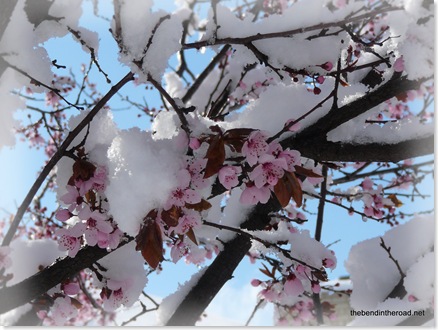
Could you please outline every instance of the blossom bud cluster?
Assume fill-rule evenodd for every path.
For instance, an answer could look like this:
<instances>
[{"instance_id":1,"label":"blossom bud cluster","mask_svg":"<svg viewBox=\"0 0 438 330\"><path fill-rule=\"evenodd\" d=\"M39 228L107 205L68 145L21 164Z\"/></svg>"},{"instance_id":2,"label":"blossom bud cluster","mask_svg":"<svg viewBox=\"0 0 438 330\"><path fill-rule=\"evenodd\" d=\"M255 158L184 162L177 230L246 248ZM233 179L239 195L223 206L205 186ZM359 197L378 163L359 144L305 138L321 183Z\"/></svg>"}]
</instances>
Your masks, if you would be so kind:
<instances>
[{"instance_id":1,"label":"blossom bud cluster","mask_svg":"<svg viewBox=\"0 0 438 330\"><path fill-rule=\"evenodd\" d=\"M106 169L101 166L95 166L87 161L77 162L79 168L82 166L82 171L88 171L87 175L77 176L73 175L66 187L67 191L60 199L67 207L59 209L56 214L56 219L62 222L66 222L68 226L57 230L55 233L58 239L60 250L67 251L70 257L75 257L82 245L86 244L90 246L98 246L102 248L114 249L118 246L123 234L118 228L116 224L108 214L104 206L105 202L105 197L104 192L106 184Z\"/></svg>"}]
</instances>

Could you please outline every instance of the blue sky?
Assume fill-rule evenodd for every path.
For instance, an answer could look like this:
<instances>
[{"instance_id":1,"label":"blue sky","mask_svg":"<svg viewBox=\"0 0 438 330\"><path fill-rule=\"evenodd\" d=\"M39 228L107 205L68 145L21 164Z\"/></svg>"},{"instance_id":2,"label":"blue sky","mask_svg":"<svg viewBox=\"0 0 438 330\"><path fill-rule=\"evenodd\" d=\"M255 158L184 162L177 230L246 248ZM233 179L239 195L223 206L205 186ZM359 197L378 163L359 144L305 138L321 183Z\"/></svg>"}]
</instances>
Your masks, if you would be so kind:
<instances>
[{"instance_id":1,"label":"blue sky","mask_svg":"<svg viewBox=\"0 0 438 330\"><path fill-rule=\"evenodd\" d=\"M23 199L36 177L37 172L41 167L45 160L41 152L28 148L26 143L18 142L13 149L7 147L0 150L0 160L1 164L0 180L3 184L1 195L0 215L4 217L14 212ZM347 274L342 262L347 258L349 249L352 245L365 239L381 235L390 228L388 225L377 223L370 220L366 222L362 221L360 216L348 216L347 211L329 204L326 207L322 236L322 243L329 244L341 240L332 247L336 252L339 261L338 266L329 276L335 278ZM189 278L191 274L198 270L194 265L186 265L181 261L176 265L166 262L164 271L159 275L151 275L147 291L155 296L164 296L176 290L179 282L183 282ZM89 63L89 57L81 50L81 46L72 40L70 36L62 39L57 39L47 42L47 48L52 59L56 58L59 64L71 66L74 71L78 72L81 63ZM114 83L128 72L128 68L121 65L117 60L116 44L111 37L101 38L99 49L99 62L103 69L109 73ZM264 278L261 273L245 259L235 272L235 277L227 285L228 289L237 292L253 278ZM136 111L114 110L114 116L119 128L126 128L136 124L145 129L149 124L149 120L145 118L138 119ZM96 17L92 14L90 1L84 1L84 5L87 10L82 22L83 26L102 32L101 36L108 36L108 22ZM433 205L433 199L426 201L417 201L413 204L408 202L403 208L408 213L415 209L420 210L431 209ZM140 103L144 95L149 99L148 104L157 104L157 96L152 93L146 93L142 87L137 87L135 96ZM100 89L103 93L111 87L105 82L102 76L95 71L91 79L98 83ZM420 185L422 192L433 195L433 180ZM309 221L304 227L314 232L316 216L308 216ZM111 105L116 109L126 107L116 101L112 101ZM105 16L109 17L111 8L102 8ZM170 6L174 2L169 0L159 3L164 6ZM199 62L198 71L206 63ZM249 301L248 306L255 305L255 301ZM170 65L176 66L175 58ZM248 317L251 311L251 307L248 311ZM22 116L18 112L17 117Z\"/></svg>"}]
</instances>

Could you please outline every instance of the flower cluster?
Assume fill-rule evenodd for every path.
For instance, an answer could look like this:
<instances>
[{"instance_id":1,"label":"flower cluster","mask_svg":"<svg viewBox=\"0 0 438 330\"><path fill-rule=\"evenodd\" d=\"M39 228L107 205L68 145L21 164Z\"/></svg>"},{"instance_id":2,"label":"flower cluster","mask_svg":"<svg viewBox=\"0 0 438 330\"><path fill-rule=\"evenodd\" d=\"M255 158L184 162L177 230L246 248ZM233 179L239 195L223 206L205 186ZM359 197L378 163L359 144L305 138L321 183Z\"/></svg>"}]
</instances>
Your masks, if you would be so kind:
<instances>
[{"instance_id":1,"label":"flower cluster","mask_svg":"<svg viewBox=\"0 0 438 330\"><path fill-rule=\"evenodd\" d=\"M74 257L84 243L90 246L98 246L102 248L114 249L118 246L123 234L118 228L116 224L108 214L105 208L105 198L104 193L106 182L106 169L101 166L97 166L84 159L78 159L73 166L73 174L66 188L68 192L59 199L68 207L59 209L56 214L56 219L62 222L67 222L69 226L57 230L55 234L59 237L58 240L60 249L68 252L69 257Z\"/></svg>"}]
</instances>

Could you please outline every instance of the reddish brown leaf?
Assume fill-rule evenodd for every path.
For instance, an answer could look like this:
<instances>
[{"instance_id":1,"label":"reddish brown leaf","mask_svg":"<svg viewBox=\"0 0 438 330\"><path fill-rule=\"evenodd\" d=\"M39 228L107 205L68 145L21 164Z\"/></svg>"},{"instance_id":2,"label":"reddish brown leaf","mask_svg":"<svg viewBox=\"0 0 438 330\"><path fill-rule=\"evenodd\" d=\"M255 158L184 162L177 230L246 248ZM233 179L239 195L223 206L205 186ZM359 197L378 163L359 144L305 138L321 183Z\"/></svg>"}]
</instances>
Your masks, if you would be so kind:
<instances>
[{"instance_id":1,"label":"reddish brown leaf","mask_svg":"<svg viewBox=\"0 0 438 330\"><path fill-rule=\"evenodd\" d=\"M81 309L82 307L82 303L81 303L76 299L72 297L70 297L71 303L72 305L78 309Z\"/></svg>"},{"instance_id":2,"label":"reddish brown leaf","mask_svg":"<svg viewBox=\"0 0 438 330\"><path fill-rule=\"evenodd\" d=\"M285 172L285 175L292 189L292 196L298 208L302 205L303 194L300 182L297 178L294 173L289 172Z\"/></svg>"},{"instance_id":3,"label":"reddish brown leaf","mask_svg":"<svg viewBox=\"0 0 438 330\"><path fill-rule=\"evenodd\" d=\"M186 208L195 210L199 212L210 209L213 206L207 200L203 199L202 198L201 202L195 204L191 204L187 203L185 205Z\"/></svg>"},{"instance_id":4,"label":"reddish brown leaf","mask_svg":"<svg viewBox=\"0 0 438 330\"><path fill-rule=\"evenodd\" d=\"M136 250L140 250L144 258L151 268L157 268L158 264L163 260L163 244L162 240L161 229L156 221L157 211L153 209L148 215L136 238Z\"/></svg>"},{"instance_id":5,"label":"reddish brown leaf","mask_svg":"<svg viewBox=\"0 0 438 330\"><path fill-rule=\"evenodd\" d=\"M292 196L292 188L288 183L288 182L284 175L277 183L274 187L274 192L279 202L282 207L286 207L288 204Z\"/></svg>"},{"instance_id":6,"label":"reddish brown leaf","mask_svg":"<svg viewBox=\"0 0 438 330\"><path fill-rule=\"evenodd\" d=\"M321 175L316 173L311 170L310 170L298 165L297 165L294 167L297 174L303 175L307 177L312 177L319 178L324 177Z\"/></svg>"},{"instance_id":7,"label":"reddish brown leaf","mask_svg":"<svg viewBox=\"0 0 438 330\"><path fill-rule=\"evenodd\" d=\"M204 178L208 178L215 174L219 171L223 164L225 160L225 148L224 141L221 135L216 135L212 140L206 154L206 158L208 159L205 170Z\"/></svg>"},{"instance_id":8,"label":"reddish brown leaf","mask_svg":"<svg viewBox=\"0 0 438 330\"><path fill-rule=\"evenodd\" d=\"M168 210L163 210L161 213L161 219L170 227L175 227L178 223L179 218L182 216L182 212L180 207L174 205Z\"/></svg>"},{"instance_id":9,"label":"reddish brown leaf","mask_svg":"<svg viewBox=\"0 0 438 330\"><path fill-rule=\"evenodd\" d=\"M324 282L328 281L328 277L326 271L322 269L320 270L316 270L312 271L312 274L319 280Z\"/></svg>"},{"instance_id":10,"label":"reddish brown leaf","mask_svg":"<svg viewBox=\"0 0 438 330\"><path fill-rule=\"evenodd\" d=\"M263 269L259 268L260 271L267 276L271 278L275 278L275 276L273 276L273 275L266 266L267 265L263 264L261 265L265 268Z\"/></svg>"},{"instance_id":11,"label":"reddish brown leaf","mask_svg":"<svg viewBox=\"0 0 438 330\"><path fill-rule=\"evenodd\" d=\"M192 228L190 228L186 233L185 235L194 243L197 245L198 245L198 243L194 232Z\"/></svg>"},{"instance_id":12,"label":"reddish brown leaf","mask_svg":"<svg viewBox=\"0 0 438 330\"><path fill-rule=\"evenodd\" d=\"M235 129L231 129L225 132L223 136L224 136L224 143L230 147L232 151L240 153L244 143L250 133L251 134L254 130L255 129L247 128L237 128Z\"/></svg>"},{"instance_id":13,"label":"reddish brown leaf","mask_svg":"<svg viewBox=\"0 0 438 330\"><path fill-rule=\"evenodd\" d=\"M89 180L94 174L96 168L97 167L88 161L83 159L77 159L73 165L73 179L76 180L81 179L79 180L85 181Z\"/></svg>"},{"instance_id":14,"label":"reddish brown leaf","mask_svg":"<svg viewBox=\"0 0 438 330\"><path fill-rule=\"evenodd\" d=\"M339 79L339 83L342 85L340 86L347 87L349 86L349 84L341 79Z\"/></svg>"}]
</instances>

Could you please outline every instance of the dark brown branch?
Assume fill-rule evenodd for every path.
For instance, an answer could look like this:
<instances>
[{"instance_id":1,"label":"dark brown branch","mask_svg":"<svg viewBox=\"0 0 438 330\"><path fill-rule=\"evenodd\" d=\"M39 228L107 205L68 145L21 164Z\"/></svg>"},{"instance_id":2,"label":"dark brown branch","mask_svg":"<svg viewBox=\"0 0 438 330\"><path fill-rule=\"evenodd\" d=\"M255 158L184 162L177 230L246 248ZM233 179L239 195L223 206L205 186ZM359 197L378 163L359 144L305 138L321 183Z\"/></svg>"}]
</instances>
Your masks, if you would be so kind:
<instances>
[{"instance_id":1,"label":"dark brown branch","mask_svg":"<svg viewBox=\"0 0 438 330\"><path fill-rule=\"evenodd\" d=\"M201 85L203 82L213 70L214 68L217 64L226 54L231 48L229 45L225 45L221 50L211 61L208 65L189 88L188 90L182 99L182 100L184 104L188 102Z\"/></svg>"},{"instance_id":2,"label":"dark brown branch","mask_svg":"<svg viewBox=\"0 0 438 330\"><path fill-rule=\"evenodd\" d=\"M5 246L9 245L20 222L26 210L32 201L33 198L51 171L63 156L69 146L80 132L91 122L94 117L115 94L129 81L133 80L134 74L130 72L117 83L117 84L110 89L108 93L104 96L78 125L71 131L57 151L43 169L26 196L19 208L1 245Z\"/></svg>"},{"instance_id":3,"label":"dark brown branch","mask_svg":"<svg viewBox=\"0 0 438 330\"><path fill-rule=\"evenodd\" d=\"M380 239L380 246L387 252L389 259L391 259L394 263L402 279L406 276L400 266L398 260L396 260L393 256L391 252L391 247L386 246L386 245L382 237Z\"/></svg>"},{"instance_id":4,"label":"dark brown branch","mask_svg":"<svg viewBox=\"0 0 438 330\"><path fill-rule=\"evenodd\" d=\"M391 11L400 10L400 8L388 8L380 9L367 13L336 22L325 23L317 24L312 26L284 31L268 33L258 33L258 34L245 37L238 37L234 38L232 37L218 38L213 41L207 40L192 43L184 44L182 49L191 49L193 48L198 49L202 47L224 44L240 44L242 45L265 39L287 37L289 38L295 35L312 31L327 29L333 27L339 27L349 23L355 22L387 12Z\"/></svg>"},{"instance_id":5,"label":"dark brown branch","mask_svg":"<svg viewBox=\"0 0 438 330\"><path fill-rule=\"evenodd\" d=\"M251 240L248 236L238 235L224 244L223 249L208 268L195 286L190 291L176 309L174 313L166 324L170 326L175 325L194 325L202 313L211 301L221 289L224 284L233 277L233 273L235 269L249 250L251 246ZM262 230L270 221L269 213L277 211L280 207L275 198L271 198L267 204L259 204L250 212L245 221L240 228L251 230Z\"/></svg>"},{"instance_id":6,"label":"dark brown branch","mask_svg":"<svg viewBox=\"0 0 438 330\"><path fill-rule=\"evenodd\" d=\"M27 303L35 299L60 283L68 279L73 275L86 268L90 268L97 261L110 253L106 249L102 249L97 246L92 247L88 246L79 251L75 258L67 257L61 260L32 276L15 285L0 289L0 314L2 314ZM119 247L127 244L132 238L122 242Z\"/></svg>"},{"instance_id":7,"label":"dark brown branch","mask_svg":"<svg viewBox=\"0 0 438 330\"><path fill-rule=\"evenodd\" d=\"M281 142L284 148L289 147L300 151L303 156L319 161L332 161L355 162L397 162L403 160L420 156L428 155L434 153L434 136L432 135L426 137L417 139L403 141L393 144L372 142L374 143L363 144L332 142L316 138L312 140L296 140L292 143L292 139L287 139Z\"/></svg>"}]
</instances>

